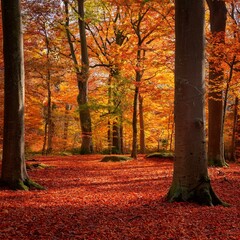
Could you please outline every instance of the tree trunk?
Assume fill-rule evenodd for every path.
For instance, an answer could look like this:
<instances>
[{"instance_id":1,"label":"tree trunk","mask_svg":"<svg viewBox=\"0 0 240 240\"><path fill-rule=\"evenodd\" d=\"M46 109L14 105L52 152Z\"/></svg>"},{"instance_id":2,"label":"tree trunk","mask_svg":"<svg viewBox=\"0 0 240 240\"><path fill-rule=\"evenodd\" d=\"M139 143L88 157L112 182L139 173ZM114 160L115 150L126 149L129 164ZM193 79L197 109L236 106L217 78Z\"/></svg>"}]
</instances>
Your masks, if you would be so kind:
<instances>
[{"instance_id":1,"label":"tree trunk","mask_svg":"<svg viewBox=\"0 0 240 240\"><path fill-rule=\"evenodd\" d=\"M68 149L67 148L68 133L69 121L69 111L70 111L72 107L71 104L66 104L65 107L64 125L63 140L64 138L64 150Z\"/></svg>"},{"instance_id":2,"label":"tree trunk","mask_svg":"<svg viewBox=\"0 0 240 240\"><path fill-rule=\"evenodd\" d=\"M220 88L224 80L224 69L219 69L221 65L221 57L218 48L219 44L223 44L225 40L226 16L227 12L225 4L225 1L207 0L210 11L210 23L211 27L212 39L209 66L209 82L208 105L208 161L209 165L218 166L225 166L226 164L224 156L224 138L223 136L224 132L223 109L223 90Z\"/></svg>"},{"instance_id":3,"label":"tree trunk","mask_svg":"<svg viewBox=\"0 0 240 240\"><path fill-rule=\"evenodd\" d=\"M119 83L118 81L120 76L119 74L119 70L117 66L113 67L115 68L111 68L110 73L112 77L112 81L113 80L111 84L112 92L112 104L114 108L113 113L112 132L112 152L117 154L121 154L123 152L122 149L122 137L123 139L122 132L122 127L123 129L122 122L122 108L121 104L122 98L120 101L119 98ZM116 41L117 43L119 42L117 41Z\"/></svg>"},{"instance_id":4,"label":"tree trunk","mask_svg":"<svg viewBox=\"0 0 240 240\"><path fill-rule=\"evenodd\" d=\"M44 138L42 151L42 155L46 155L51 154L52 150L52 141L54 133L54 123L52 117L53 106L52 103L52 97L50 83L51 79L50 74L50 70L48 70L47 85L48 96L47 97L47 106L43 106L44 110L45 125L44 130Z\"/></svg>"},{"instance_id":5,"label":"tree trunk","mask_svg":"<svg viewBox=\"0 0 240 240\"><path fill-rule=\"evenodd\" d=\"M92 134L91 119L90 110L88 104L88 87L89 67L89 63L87 46L85 26L84 15L84 0L78 0L78 11L79 15L78 22L80 36L81 48L81 70L75 53L75 48L73 44L72 35L69 28L70 19L69 16L69 6L68 1L64 1L65 11L66 16L65 23L65 28L71 55L75 70L77 78L78 88L79 93L77 99L79 110L80 121L82 136L81 153L84 154L92 153L93 149L92 142Z\"/></svg>"},{"instance_id":6,"label":"tree trunk","mask_svg":"<svg viewBox=\"0 0 240 240\"><path fill-rule=\"evenodd\" d=\"M14 189L19 189L26 190L31 186L43 188L32 182L29 178L26 170L24 144L25 143L24 136L24 75L23 44L22 33L21 12L20 1L8 1L2 0L3 41L4 65L5 72L4 73L4 130L3 149L2 172L1 179L3 183Z\"/></svg>"},{"instance_id":7,"label":"tree trunk","mask_svg":"<svg viewBox=\"0 0 240 240\"><path fill-rule=\"evenodd\" d=\"M172 110L169 114L168 119L168 128L167 141L167 145L166 149L171 151L172 149L172 144L173 130L174 126L173 121L173 114Z\"/></svg>"},{"instance_id":8,"label":"tree trunk","mask_svg":"<svg viewBox=\"0 0 240 240\"><path fill-rule=\"evenodd\" d=\"M138 143L137 136L137 117L138 113L137 108L138 108L139 92L139 85L141 81L142 75L139 68L140 68L141 58L141 41L139 40L137 53L137 57L136 74L135 90L134 94L133 111L132 125L133 133L132 146L132 150L131 157L135 158L136 160L137 156L137 141Z\"/></svg>"},{"instance_id":9,"label":"tree trunk","mask_svg":"<svg viewBox=\"0 0 240 240\"><path fill-rule=\"evenodd\" d=\"M78 98L79 111L81 126L82 134L82 138L81 153L84 154L92 153L93 151L92 138L92 132L90 110L88 104L88 88L89 66L89 62L87 46L85 26L84 13L84 0L78 0L78 7L79 19L78 19L80 35L81 47L81 63L82 61L81 73L78 73L78 78L77 76L79 93Z\"/></svg>"},{"instance_id":10,"label":"tree trunk","mask_svg":"<svg viewBox=\"0 0 240 240\"><path fill-rule=\"evenodd\" d=\"M237 128L239 116L238 114L238 110L239 100L237 96L235 99L234 107L234 111L233 115L234 115L233 123L233 127L232 138L230 152L230 158L229 160L233 162L235 162L237 158L236 157L236 140Z\"/></svg>"},{"instance_id":11,"label":"tree trunk","mask_svg":"<svg viewBox=\"0 0 240 240\"><path fill-rule=\"evenodd\" d=\"M113 88L112 85L113 75L111 70L110 69L110 74L108 80L108 148L109 154L112 154L113 140L113 134L112 117L113 99L112 100L113 96L112 92Z\"/></svg>"},{"instance_id":12,"label":"tree trunk","mask_svg":"<svg viewBox=\"0 0 240 240\"><path fill-rule=\"evenodd\" d=\"M139 87L137 86L136 85L134 94L133 111L132 125L133 133L132 144L132 148L131 157L136 159L137 157L137 106L139 91Z\"/></svg>"},{"instance_id":13,"label":"tree trunk","mask_svg":"<svg viewBox=\"0 0 240 240\"><path fill-rule=\"evenodd\" d=\"M112 143L113 149L113 153L117 154L121 154L122 152L122 148L121 143L122 145L121 137L122 139L121 132L121 125L119 125L120 123L119 118L116 118L118 119L113 122L113 136Z\"/></svg>"},{"instance_id":14,"label":"tree trunk","mask_svg":"<svg viewBox=\"0 0 240 240\"><path fill-rule=\"evenodd\" d=\"M176 45L175 56L175 104L174 108L175 120L175 155L173 181L167 196L168 201L194 201L206 205L211 205L220 204L221 202L213 191L211 187L207 169L206 146L205 135L204 88L204 18L205 12L203 0L175 0L175 9L176 13L175 20Z\"/></svg>"},{"instance_id":15,"label":"tree trunk","mask_svg":"<svg viewBox=\"0 0 240 240\"><path fill-rule=\"evenodd\" d=\"M93 152L92 139L91 119L89 105L88 107L87 92L87 83L84 79L82 74L79 74L78 77L78 86L79 92L78 99L79 113L81 126L82 138L81 150L81 154L88 154Z\"/></svg>"},{"instance_id":16,"label":"tree trunk","mask_svg":"<svg viewBox=\"0 0 240 240\"><path fill-rule=\"evenodd\" d=\"M235 139L235 158L238 162L240 158L240 116L238 113L237 116L236 128Z\"/></svg>"},{"instance_id":17,"label":"tree trunk","mask_svg":"<svg viewBox=\"0 0 240 240\"><path fill-rule=\"evenodd\" d=\"M143 154L145 153L145 133L144 120L143 111L144 113L143 108L143 98L139 93L139 117L140 133L140 153Z\"/></svg>"},{"instance_id":18,"label":"tree trunk","mask_svg":"<svg viewBox=\"0 0 240 240\"><path fill-rule=\"evenodd\" d=\"M44 133L43 144L42 151L42 155L45 155L46 153L47 138L48 124L46 120L45 119L44 129Z\"/></svg>"}]
</instances>

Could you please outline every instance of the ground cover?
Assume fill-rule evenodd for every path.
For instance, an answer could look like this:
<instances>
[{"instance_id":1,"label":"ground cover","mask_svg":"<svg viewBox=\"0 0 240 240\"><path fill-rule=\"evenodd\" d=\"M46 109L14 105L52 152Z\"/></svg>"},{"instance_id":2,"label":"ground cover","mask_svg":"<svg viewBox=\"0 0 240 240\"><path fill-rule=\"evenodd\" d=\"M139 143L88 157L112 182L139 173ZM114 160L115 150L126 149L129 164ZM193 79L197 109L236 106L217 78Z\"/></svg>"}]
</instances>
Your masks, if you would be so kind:
<instances>
[{"instance_id":1,"label":"ground cover","mask_svg":"<svg viewBox=\"0 0 240 240\"><path fill-rule=\"evenodd\" d=\"M0 189L0 239L9 240L41 239L46 240L58 239L115 240L150 239L173 240L203 240L208 239L217 240L240 239L240 164L230 164L230 168L209 168L209 173L215 192L225 201L232 205L228 208L220 206L212 207L201 206L191 203L167 203L164 198L171 184L173 167L173 161L168 159L146 158L142 155L136 160L124 162L101 162L103 155L87 155L85 156L66 156L38 157L35 161L52 167L42 168L31 168L28 173L32 179L48 189L43 191L13 191L5 189Z\"/></svg>"}]
</instances>

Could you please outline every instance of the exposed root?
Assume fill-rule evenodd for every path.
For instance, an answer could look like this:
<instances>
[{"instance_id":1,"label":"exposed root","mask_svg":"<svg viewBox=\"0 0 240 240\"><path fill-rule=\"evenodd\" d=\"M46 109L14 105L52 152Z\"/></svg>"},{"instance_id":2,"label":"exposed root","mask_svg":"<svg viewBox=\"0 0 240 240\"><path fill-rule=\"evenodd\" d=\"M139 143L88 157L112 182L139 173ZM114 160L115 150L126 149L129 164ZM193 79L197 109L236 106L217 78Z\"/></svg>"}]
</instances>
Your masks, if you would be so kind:
<instances>
[{"instance_id":1,"label":"exposed root","mask_svg":"<svg viewBox=\"0 0 240 240\"><path fill-rule=\"evenodd\" d=\"M201 205L210 206L212 206L221 205L226 207L230 205L224 202L216 195L211 186L210 181L208 178L206 179L201 181L198 186L191 190L182 188L181 186L177 186L173 184L168 193L166 199L170 202L195 202Z\"/></svg>"},{"instance_id":2,"label":"exposed root","mask_svg":"<svg viewBox=\"0 0 240 240\"><path fill-rule=\"evenodd\" d=\"M13 190L22 190L27 191L33 189L41 190L45 190L45 188L37 183L29 179L27 179L24 181L19 180L11 182L1 181L1 187L6 187Z\"/></svg>"},{"instance_id":3,"label":"exposed root","mask_svg":"<svg viewBox=\"0 0 240 240\"><path fill-rule=\"evenodd\" d=\"M24 184L30 189L45 190L46 188L35 182L30 179L26 179L28 180L24 181Z\"/></svg>"}]
</instances>

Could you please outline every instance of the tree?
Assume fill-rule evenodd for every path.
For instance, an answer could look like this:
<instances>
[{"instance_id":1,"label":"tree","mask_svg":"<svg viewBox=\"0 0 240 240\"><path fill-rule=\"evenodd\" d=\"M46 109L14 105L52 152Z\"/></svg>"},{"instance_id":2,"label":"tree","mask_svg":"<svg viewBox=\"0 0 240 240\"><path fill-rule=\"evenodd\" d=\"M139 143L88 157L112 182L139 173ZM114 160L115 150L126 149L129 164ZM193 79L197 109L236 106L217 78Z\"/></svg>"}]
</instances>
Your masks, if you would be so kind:
<instances>
[{"instance_id":1,"label":"tree","mask_svg":"<svg viewBox=\"0 0 240 240\"><path fill-rule=\"evenodd\" d=\"M43 189L41 186L31 181L29 178L26 170L24 146L24 77L23 54L23 48L21 14L21 10L20 1L5 1L1 1L2 5L3 38L3 43L4 65L5 69L4 78L4 125L3 148L2 174L1 179L3 183L15 189L21 189L26 190L32 186Z\"/></svg>"},{"instance_id":2,"label":"tree","mask_svg":"<svg viewBox=\"0 0 240 240\"><path fill-rule=\"evenodd\" d=\"M78 28L80 37L81 57L81 68L78 62L72 37L73 37L70 29L69 6L69 2L66 0L64 0L65 10L65 15L66 17L65 22L65 26L67 37L74 66L77 78L77 82L79 93L77 99L79 109L80 123L82 132L82 136L81 153L85 154L93 152L92 137L92 128L90 111L88 103L88 89L89 67L89 63L88 50L86 36L84 13L84 0L77 0L77 9L74 7L73 11L76 11L78 15Z\"/></svg>"},{"instance_id":3,"label":"tree","mask_svg":"<svg viewBox=\"0 0 240 240\"><path fill-rule=\"evenodd\" d=\"M239 155L237 151L236 151L239 146L239 135L237 139L237 136L239 132L239 110L238 112L239 104L239 100L237 96L235 99L235 102L233 108L234 108L233 113L234 118L233 121L232 140L231 138L230 158L229 160L234 162L236 161L238 156L236 155Z\"/></svg>"},{"instance_id":4,"label":"tree","mask_svg":"<svg viewBox=\"0 0 240 240\"><path fill-rule=\"evenodd\" d=\"M147 60L146 53L148 49L149 51L148 46L151 42L155 40L153 33L157 31L159 27L158 23L149 24L151 23L151 17L154 13L157 15L151 5L144 2L140 2L136 12L134 8L135 3L130 4L126 2L127 9L132 29L136 38L136 57L135 64L134 69L135 67L135 84L133 106L132 129L133 134L132 141L132 148L131 157L137 158L137 150L138 137L137 133L138 129L137 125L138 119L138 114L139 96L141 99L140 105L143 103L143 96L140 96L140 87L143 77L145 70L145 64L144 62L146 58ZM141 152L145 152L145 146L142 146L145 144L144 123L143 112L140 113L141 121L140 131L141 139ZM139 109L143 111L142 105Z\"/></svg>"},{"instance_id":5,"label":"tree","mask_svg":"<svg viewBox=\"0 0 240 240\"><path fill-rule=\"evenodd\" d=\"M172 184L167 196L168 201L194 201L206 205L211 205L222 204L221 200L217 197L212 188L208 177L206 151L205 130L204 95L204 23L205 9L203 0L175 0L175 30L176 38L175 61L175 105L174 109L175 117L175 157L173 179Z\"/></svg>"},{"instance_id":6,"label":"tree","mask_svg":"<svg viewBox=\"0 0 240 240\"><path fill-rule=\"evenodd\" d=\"M226 16L227 12L225 2L226 1L208 0L207 1L210 11L210 24L212 36L211 39L211 48L209 64L209 82L208 105L208 161L210 165L218 166L222 166L226 165L224 155L224 141L223 132L224 128L223 111L223 93L222 86L224 79L224 72L222 68L221 69L222 53L218 49L219 45L225 43Z\"/></svg>"},{"instance_id":7,"label":"tree","mask_svg":"<svg viewBox=\"0 0 240 240\"><path fill-rule=\"evenodd\" d=\"M2 11L0 14L0 47L0 80L0 106L3 106L0 109L0 142L0 147L1 145L2 147L3 133L3 115L4 108L3 110L4 100L4 88L3 71L3 59L2 44L3 40L2 31ZM0 148L1 150L1 147Z\"/></svg>"},{"instance_id":8,"label":"tree","mask_svg":"<svg viewBox=\"0 0 240 240\"><path fill-rule=\"evenodd\" d=\"M24 33L25 50L26 88L26 105L27 106L25 113L25 126L27 151L31 150L31 143L29 144L29 136L33 137L31 133L31 123L35 129L38 124L39 130L38 136L34 137L34 142L36 146L37 140L40 136L40 132L44 133L42 148L42 154L50 154L60 143L57 139L59 118L55 118L61 108L61 103L64 94L59 95L56 103L56 96L60 91L65 78L64 78L67 71L65 58L60 56L60 50L62 46L63 38L62 30L59 29L59 18L60 2L46 1L38 1L22 0ZM36 106L36 102L38 102L39 110L33 109L33 106ZM33 94L36 100L34 104L33 98ZM40 121L37 123L37 119Z\"/></svg>"},{"instance_id":9,"label":"tree","mask_svg":"<svg viewBox=\"0 0 240 240\"><path fill-rule=\"evenodd\" d=\"M101 67L100 71L107 71L108 73L107 85L108 91L107 90L108 95L107 108L103 106L101 107L104 112L104 108L108 110L103 116L107 116L107 121L108 147L109 153L123 153L123 103L125 102L126 94L126 82L122 76L121 69L125 60L122 56L124 51L124 46L126 46L127 39L125 35L125 28L120 26L126 21L120 6L113 4L111 4L107 1L98 1L93 6L91 1L88 7L93 11L89 11L87 29L91 36L88 46L90 50L90 56L95 64L90 67ZM94 8L95 8L97 12L94 16ZM99 109L101 104L98 100Z\"/></svg>"}]
</instances>

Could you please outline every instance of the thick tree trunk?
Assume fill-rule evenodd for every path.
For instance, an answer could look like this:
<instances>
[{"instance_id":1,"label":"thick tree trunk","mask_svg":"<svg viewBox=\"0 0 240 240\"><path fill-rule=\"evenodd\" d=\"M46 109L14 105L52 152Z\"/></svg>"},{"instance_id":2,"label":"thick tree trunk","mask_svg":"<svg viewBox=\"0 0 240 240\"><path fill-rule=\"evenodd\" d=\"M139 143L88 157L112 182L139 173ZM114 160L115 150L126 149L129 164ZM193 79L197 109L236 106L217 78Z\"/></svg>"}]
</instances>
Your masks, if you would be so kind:
<instances>
[{"instance_id":1,"label":"thick tree trunk","mask_svg":"<svg viewBox=\"0 0 240 240\"><path fill-rule=\"evenodd\" d=\"M207 169L206 146L205 135L204 88L204 16L205 12L203 0L175 0L175 7L176 14L175 21L176 45L175 60L175 106L174 110L175 118L175 156L173 180L172 185L168 193L167 198L169 202L178 201L194 201L206 205L211 205L220 204L221 202L215 194L211 187Z\"/></svg>"},{"instance_id":2,"label":"thick tree trunk","mask_svg":"<svg viewBox=\"0 0 240 240\"><path fill-rule=\"evenodd\" d=\"M221 65L221 57L219 54L219 50L217 50L219 44L223 44L225 40L226 16L227 12L226 7L224 1L211 0L207 0L210 11L210 21L212 37L211 46L212 48L210 53L209 70L209 82L208 105L208 161L209 165L218 166L226 166L224 155L224 132L223 109L223 90L220 88L224 80L224 69L219 69Z\"/></svg>"},{"instance_id":3,"label":"thick tree trunk","mask_svg":"<svg viewBox=\"0 0 240 240\"><path fill-rule=\"evenodd\" d=\"M26 170L24 144L25 143L24 136L24 77L23 54L22 28L21 19L20 1L8 1L2 0L3 39L4 67L4 123L3 157L2 164L2 174L1 179L3 183L15 189L27 190L29 186L33 185L40 188L40 186L32 182L29 178Z\"/></svg>"}]
</instances>

